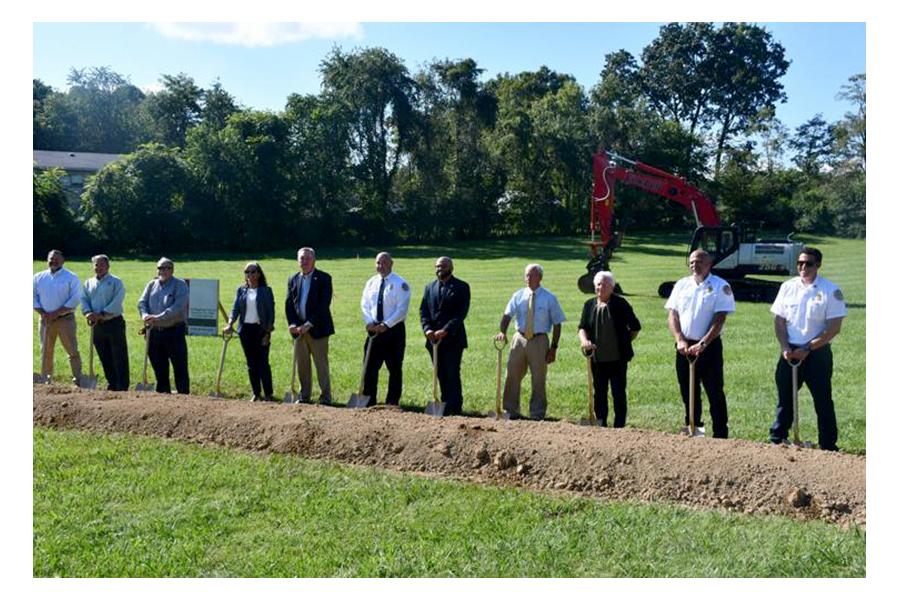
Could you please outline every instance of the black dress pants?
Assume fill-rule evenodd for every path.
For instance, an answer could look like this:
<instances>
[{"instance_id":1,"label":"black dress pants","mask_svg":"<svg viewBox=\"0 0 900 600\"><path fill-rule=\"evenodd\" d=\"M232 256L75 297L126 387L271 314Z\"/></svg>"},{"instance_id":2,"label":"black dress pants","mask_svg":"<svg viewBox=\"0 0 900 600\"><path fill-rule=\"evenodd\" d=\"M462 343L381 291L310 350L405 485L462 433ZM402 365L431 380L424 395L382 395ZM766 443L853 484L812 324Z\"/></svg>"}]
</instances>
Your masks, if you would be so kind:
<instances>
[{"instance_id":1,"label":"black dress pants","mask_svg":"<svg viewBox=\"0 0 900 600\"><path fill-rule=\"evenodd\" d=\"M461 379L461 361L464 348L459 344L445 338L438 344L438 356L437 375L441 393L441 401L445 404L444 415L460 415L462 411L463 399ZM433 348L430 342L426 340L426 348L433 360Z\"/></svg>"},{"instance_id":2,"label":"black dress pants","mask_svg":"<svg viewBox=\"0 0 900 600\"><path fill-rule=\"evenodd\" d=\"M723 345L721 339L717 337L698 357L695 364L695 401L694 422L696 427L703 426L702 417L702 403L700 393L701 382L709 401L713 430L713 438L728 438L728 423L727 404L724 387ZM685 356L676 352L676 371L682 397L685 407L685 425L689 425L689 362ZM697 342L688 340L690 346Z\"/></svg>"},{"instance_id":3,"label":"black dress pants","mask_svg":"<svg viewBox=\"0 0 900 600\"><path fill-rule=\"evenodd\" d=\"M122 391L128 390L130 382L125 320L121 315L112 319L97 323L94 327L93 335L95 347L103 369L105 377L108 383L107 390Z\"/></svg>"},{"instance_id":4,"label":"black dress pants","mask_svg":"<svg viewBox=\"0 0 900 600\"><path fill-rule=\"evenodd\" d=\"M608 403L608 388L611 388L613 400L614 418L613 427L619 428L624 427L627 414L627 398L626 394L628 361L621 360L600 362L592 361L591 365L594 387L594 406L596 415L602 426L607 426L609 408Z\"/></svg>"},{"instance_id":5,"label":"black dress pants","mask_svg":"<svg viewBox=\"0 0 900 600\"><path fill-rule=\"evenodd\" d=\"M833 370L833 358L830 345L825 346L810 352L798 368L798 387L807 386L811 394L817 418L819 447L826 450L838 450L836 443L838 435L832 392L831 382ZM776 366L775 378L778 395L775 420L770 430L770 440L777 442L787 439L789 432L793 425L792 367L782 356Z\"/></svg>"},{"instance_id":6,"label":"black dress pants","mask_svg":"<svg viewBox=\"0 0 900 600\"><path fill-rule=\"evenodd\" d=\"M405 353L406 341L405 322L400 322L374 338L368 336L364 346L364 353L371 343L372 347L364 379L364 395L371 397L367 406L374 406L377 402L378 375L382 365L386 363L389 374L388 389L385 404L398 405L402 392L402 365Z\"/></svg>"},{"instance_id":7,"label":"black dress pants","mask_svg":"<svg viewBox=\"0 0 900 600\"><path fill-rule=\"evenodd\" d=\"M169 362L171 361L175 382L176 389L179 394L189 394L188 354L186 340L186 326L183 322L168 328L151 328L148 354L156 379L156 391L160 393L171 393L171 388L169 378Z\"/></svg>"},{"instance_id":8,"label":"black dress pants","mask_svg":"<svg viewBox=\"0 0 900 600\"><path fill-rule=\"evenodd\" d=\"M242 324L239 334L239 338L246 358L248 375L253 394L262 398L264 390L266 398L273 396L272 374L269 359L270 344L261 344L265 334L260 324L256 323Z\"/></svg>"}]
</instances>

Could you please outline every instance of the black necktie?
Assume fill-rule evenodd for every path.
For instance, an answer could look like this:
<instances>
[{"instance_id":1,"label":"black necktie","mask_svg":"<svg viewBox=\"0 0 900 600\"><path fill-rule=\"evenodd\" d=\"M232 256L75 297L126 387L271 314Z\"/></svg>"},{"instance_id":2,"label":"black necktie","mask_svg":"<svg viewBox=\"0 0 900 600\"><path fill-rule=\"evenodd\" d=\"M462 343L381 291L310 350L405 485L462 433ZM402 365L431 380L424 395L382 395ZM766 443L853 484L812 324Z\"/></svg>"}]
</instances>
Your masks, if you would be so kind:
<instances>
[{"instance_id":1,"label":"black necktie","mask_svg":"<svg viewBox=\"0 0 900 600\"><path fill-rule=\"evenodd\" d=\"M384 318L383 311L383 298L386 281L386 278L382 278L378 294L377 305L377 311L376 318L378 323L382 323Z\"/></svg>"}]
</instances>

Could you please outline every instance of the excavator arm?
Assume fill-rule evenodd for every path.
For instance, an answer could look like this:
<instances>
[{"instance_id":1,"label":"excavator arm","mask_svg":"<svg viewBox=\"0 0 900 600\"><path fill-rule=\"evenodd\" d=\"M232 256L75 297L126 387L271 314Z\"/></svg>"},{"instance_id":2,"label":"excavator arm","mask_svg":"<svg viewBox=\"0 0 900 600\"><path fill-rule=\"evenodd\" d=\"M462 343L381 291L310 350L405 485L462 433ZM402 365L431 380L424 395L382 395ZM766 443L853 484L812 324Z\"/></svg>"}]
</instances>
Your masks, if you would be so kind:
<instances>
[{"instance_id":1,"label":"excavator arm","mask_svg":"<svg viewBox=\"0 0 900 600\"><path fill-rule=\"evenodd\" d=\"M612 223L615 204L615 183L619 182L657 195L680 204L693 214L698 226L720 226L721 222L711 199L684 179L638 161L630 160L606 149L593 155L593 193L591 203L591 235L593 240L596 232L599 232L601 245L606 249L613 238Z\"/></svg>"}]
</instances>

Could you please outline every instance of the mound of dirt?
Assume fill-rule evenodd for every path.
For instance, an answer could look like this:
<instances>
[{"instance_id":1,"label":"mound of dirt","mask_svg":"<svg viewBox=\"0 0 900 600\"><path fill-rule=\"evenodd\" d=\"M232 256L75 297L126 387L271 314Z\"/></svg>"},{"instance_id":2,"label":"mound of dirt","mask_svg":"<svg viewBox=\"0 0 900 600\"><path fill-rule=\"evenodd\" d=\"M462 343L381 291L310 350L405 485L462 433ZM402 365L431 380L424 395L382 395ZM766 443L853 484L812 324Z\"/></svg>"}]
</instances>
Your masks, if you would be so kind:
<instances>
[{"instance_id":1,"label":"mound of dirt","mask_svg":"<svg viewBox=\"0 0 900 600\"><path fill-rule=\"evenodd\" d=\"M498 485L512 485L536 490L565 492L610 500L662 501L690 507L715 508L745 513L786 515L799 519L820 519L844 525L866 525L865 457L737 440L695 439L647 430L590 428L563 422L498 421L468 417L436 418L382 406L359 410L313 405L289 405L134 392L94 392L56 385L34 385L33 425L148 435L257 451L267 451Z\"/></svg>"}]
</instances>

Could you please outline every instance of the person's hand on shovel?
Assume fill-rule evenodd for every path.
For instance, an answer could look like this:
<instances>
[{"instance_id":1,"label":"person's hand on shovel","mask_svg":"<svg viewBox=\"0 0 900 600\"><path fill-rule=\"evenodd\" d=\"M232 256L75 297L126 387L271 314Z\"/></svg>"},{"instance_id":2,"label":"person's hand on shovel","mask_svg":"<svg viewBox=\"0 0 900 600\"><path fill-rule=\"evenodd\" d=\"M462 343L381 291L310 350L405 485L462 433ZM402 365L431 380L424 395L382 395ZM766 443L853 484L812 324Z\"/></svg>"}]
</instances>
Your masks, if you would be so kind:
<instances>
[{"instance_id":1,"label":"person's hand on shovel","mask_svg":"<svg viewBox=\"0 0 900 600\"><path fill-rule=\"evenodd\" d=\"M439 342L444 339L448 335L448 331L442 329L434 332L433 333L434 340L433 341Z\"/></svg>"},{"instance_id":2,"label":"person's hand on shovel","mask_svg":"<svg viewBox=\"0 0 900 600\"><path fill-rule=\"evenodd\" d=\"M705 342L701 340L697 343L687 348L686 355L689 356L697 357L704 351L707 346Z\"/></svg>"},{"instance_id":3,"label":"person's hand on shovel","mask_svg":"<svg viewBox=\"0 0 900 600\"><path fill-rule=\"evenodd\" d=\"M222 331L223 335L230 335L234 332L233 323L234 322L229 321L227 325L224 327Z\"/></svg>"},{"instance_id":4,"label":"person's hand on shovel","mask_svg":"<svg viewBox=\"0 0 900 600\"><path fill-rule=\"evenodd\" d=\"M597 346L588 339L581 339L581 350L586 356L596 350Z\"/></svg>"}]
</instances>

